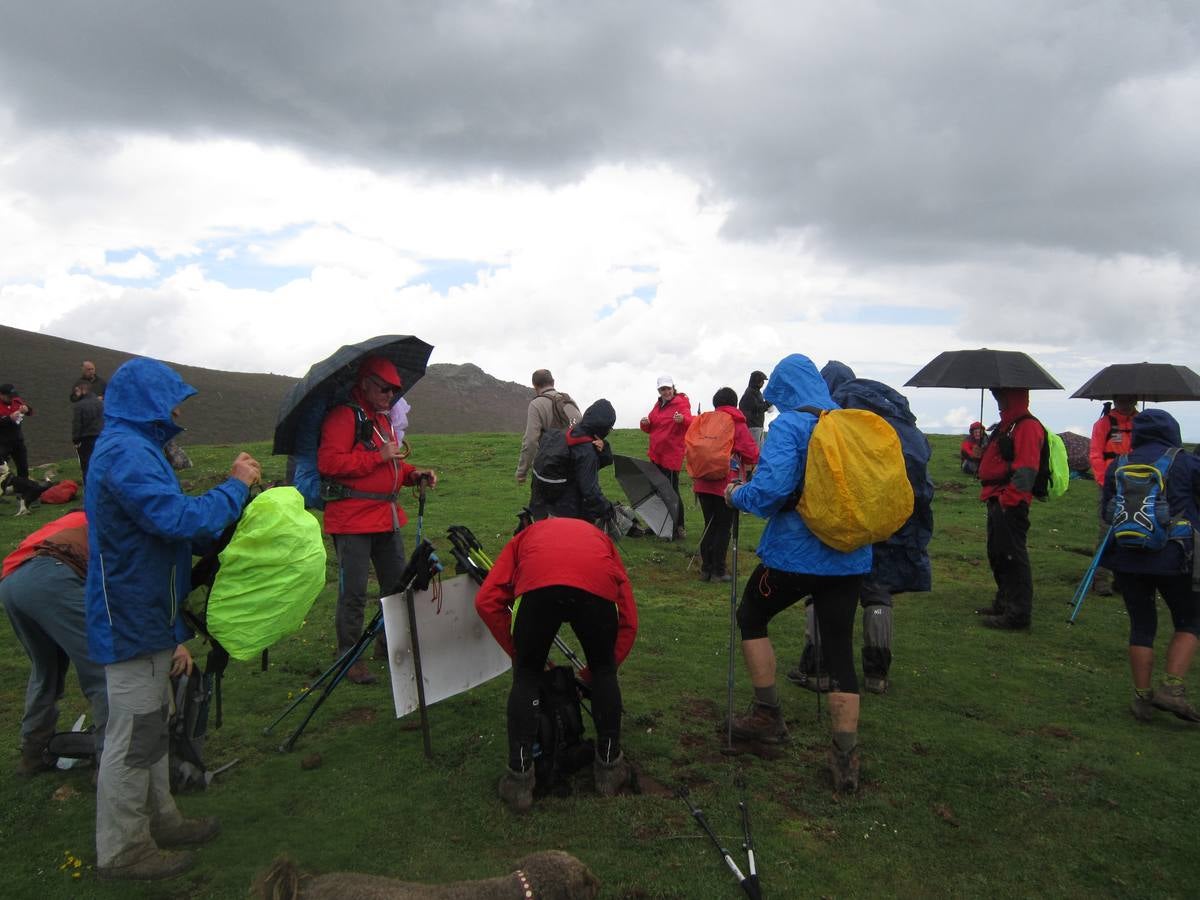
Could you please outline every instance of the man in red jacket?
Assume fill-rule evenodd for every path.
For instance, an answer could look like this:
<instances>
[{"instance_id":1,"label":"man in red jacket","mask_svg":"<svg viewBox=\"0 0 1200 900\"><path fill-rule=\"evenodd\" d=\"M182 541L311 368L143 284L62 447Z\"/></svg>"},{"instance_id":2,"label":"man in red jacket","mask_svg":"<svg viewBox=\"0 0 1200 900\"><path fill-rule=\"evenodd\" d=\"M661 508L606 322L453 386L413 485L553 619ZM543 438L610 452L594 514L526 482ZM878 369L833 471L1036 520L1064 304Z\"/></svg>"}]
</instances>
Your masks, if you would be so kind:
<instances>
[{"instance_id":1,"label":"man in red jacket","mask_svg":"<svg viewBox=\"0 0 1200 900\"><path fill-rule=\"evenodd\" d=\"M982 487L980 497L987 505L987 553L997 590L992 606L976 609L986 627L1006 630L1028 630L1031 622L1033 587L1027 540L1032 492L1040 464L1045 431L1040 422L1030 414L1028 389L1020 388L992 389L1002 416L981 458L978 473Z\"/></svg>"},{"instance_id":2,"label":"man in red jacket","mask_svg":"<svg viewBox=\"0 0 1200 900\"><path fill-rule=\"evenodd\" d=\"M1105 409L1092 428L1089 452L1089 460L1095 480L1099 488L1099 495L1103 497L1106 472L1111 462L1120 456L1131 451L1132 430L1134 418L1138 412L1135 397L1123 395L1113 397L1112 404L1105 404ZM1110 596L1113 592L1113 575L1107 568L1098 567L1092 585L1092 592L1102 596ZM1109 525L1104 521L1105 510L1101 502L1099 510L1099 540L1106 539Z\"/></svg>"},{"instance_id":3,"label":"man in red jacket","mask_svg":"<svg viewBox=\"0 0 1200 900\"><path fill-rule=\"evenodd\" d=\"M532 749L538 731L539 687L549 650L563 622L569 622L583 648L588 667L579 675L592 686L592 712L597 738L593 767L598 793L612 797L630 780L630 769L620 749L621 698L616 669L627 656L637 636L637 612L628 576L611 539L589 522L572 518L551 518L533 523L513 537L502 551L476 596L476 610L499 644L513 658L513 683L507 706L509 757L508 770L499 783L499 795L513 811L523 812L531 808L535 776Z\"/></svg>"},{"instance_id":4,"label":"man in red jacket","mask_svg":"<svg viewBox=\"0 0 1200 900\"><path fill-rule=\"evenodd\" d=\"M388 412L402 389L402 380L393 363L382 357L368 357L359 365L358 378L349 403L333 407L323 421L316 465L324 483L341 497L327 502L324 513L324 531L333 536L339 564L339 590L335 622L339 656L355 645L361 635L370 564L374 566L382 596L398 588L406 562L400 529L408 520L399 501L400 487L426 481L431 488L437 484L434 471L417 469L404 461ZM361 657L347 672L346 677L356 684L371 684L377 680Z\"/></svg>"}]
</instances>

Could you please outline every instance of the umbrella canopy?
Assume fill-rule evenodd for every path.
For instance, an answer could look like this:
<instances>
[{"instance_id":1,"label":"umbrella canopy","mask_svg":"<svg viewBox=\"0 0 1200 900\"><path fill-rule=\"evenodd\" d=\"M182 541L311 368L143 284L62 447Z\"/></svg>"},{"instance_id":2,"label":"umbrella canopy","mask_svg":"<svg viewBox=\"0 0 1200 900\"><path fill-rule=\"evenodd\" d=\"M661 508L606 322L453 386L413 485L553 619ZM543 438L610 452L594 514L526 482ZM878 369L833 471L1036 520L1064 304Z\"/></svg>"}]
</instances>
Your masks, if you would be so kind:
<instances>
[{"instance_id":1,"label":"umbrella canopy","mask_svg":"<svg viewBox=\"0 0 1200 900\"><path fill-rule=\"evenodd\" d=\"M415 337L406 335L381 335L356 344L345 345L327 358L313 365L281 403L274 435L273 454L290 454L295 452L297 434L304 424L336 404L347 400L356 380L359 361L368 356L382 356L395 365L403 381L401 397L424 375L433 346Z\"/></svg>"},{"instance_id":2,"label":"umbrella canopy","mask_svg":"<svg viewBox=\"0 0 1200 900\"><path fill-rule=\"evenodd\" d=\"M657 537L670 537L681 514L680 500L670 483L654 463L647 460L618 455L614 455L614 473L618 482L628 497L632 507Z\"/></svg>"},{"instance_id":3,"label":"umbrella canopy","mask_svg":"<svg viewBox=\"0 0 1200 900\"><path fill-rule=\"evenodd\" d=\"M1101 400L1110 400L1117 396L1134 396L1140 401L1167 402L1200 400L1200 376L1186 366L1143 362L1139 363L1110 365L1101 370L1074 393L1071 397Z\"/></svg>"},{"instance_id":4,"label":"umbrella canopy","mask_svg":"<svg viewBox=\"0 0 1200 900\"><path fill-rule=\"evenodd\" d=\"M906 382L904 386L921 387L968 388L990 389L995 388L1063 389L1061 384L1025 353L1017 351L1002 351L984 348L976 350L947 351L940 354Z\"/></svg>"}]
</instances>

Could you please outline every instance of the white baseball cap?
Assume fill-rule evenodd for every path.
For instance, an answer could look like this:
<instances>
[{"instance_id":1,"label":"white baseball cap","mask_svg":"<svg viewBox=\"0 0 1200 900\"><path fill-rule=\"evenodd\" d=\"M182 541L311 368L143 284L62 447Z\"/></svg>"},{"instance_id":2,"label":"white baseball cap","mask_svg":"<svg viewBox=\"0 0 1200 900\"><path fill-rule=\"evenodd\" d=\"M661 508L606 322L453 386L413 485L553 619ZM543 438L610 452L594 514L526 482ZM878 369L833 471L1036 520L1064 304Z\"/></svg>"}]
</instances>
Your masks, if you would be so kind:
<instances>
[{"instance_id":1,"label":"white baseball cap","mask_svg":"<svg viewBox=\"0 0 1200 900\"><path fill-rule=\"evenodd\" d=\"M666 387L670 387L674 388L674 383L672 377L668 375L661 375L658 379L657 384L658 388Z\"/></svg>"}]
</instances>

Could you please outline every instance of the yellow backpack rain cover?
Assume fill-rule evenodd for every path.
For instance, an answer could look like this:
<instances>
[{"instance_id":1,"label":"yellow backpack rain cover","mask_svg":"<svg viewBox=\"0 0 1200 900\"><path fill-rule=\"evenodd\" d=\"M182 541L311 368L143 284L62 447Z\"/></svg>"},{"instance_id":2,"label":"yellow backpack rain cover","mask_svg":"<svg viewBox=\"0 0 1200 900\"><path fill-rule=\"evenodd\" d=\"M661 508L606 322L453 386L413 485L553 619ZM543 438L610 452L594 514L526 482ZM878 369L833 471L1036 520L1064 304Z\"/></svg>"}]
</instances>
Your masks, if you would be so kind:
<instances>
[{"instance_id":1,"label":"yellow backpack rain cover","mask_svg":"<svg viewBox=\"0 0 1200 900\"><path fill-rule=\"evenodd\" d=\"M809 442L803 490L796 507L808 527L822 542L839 551L848 552L889 538L908 520L914 508L914 495L908 478L898 434L883 418L867 410L840 409L821 412Z\"/></svg>"}]
</instances>

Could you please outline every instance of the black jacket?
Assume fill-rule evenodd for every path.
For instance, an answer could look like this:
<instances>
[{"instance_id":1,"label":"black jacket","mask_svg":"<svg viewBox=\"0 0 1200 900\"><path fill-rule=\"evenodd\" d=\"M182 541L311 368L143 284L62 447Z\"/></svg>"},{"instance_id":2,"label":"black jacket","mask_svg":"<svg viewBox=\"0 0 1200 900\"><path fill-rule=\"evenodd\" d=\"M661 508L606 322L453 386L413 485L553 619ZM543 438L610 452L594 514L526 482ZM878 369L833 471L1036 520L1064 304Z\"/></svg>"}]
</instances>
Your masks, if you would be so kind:
<instances>
[{"instance_id":1,"label":"black jacket","mask_svg":"<svg viewBox=\"0 0 1200 900\"><path fill-rule=\"evenodd\" d=\"M611 446L606 442L603 451L597 451L590 438L606 438L615 423L615 412L608 400L600 399L587 408L580 422L571 428L567 434L570 471L566 485L552 499L542 483L535 477L531 499L531 511L536 521L550 516L575 518L593 521L609 517L613 506L600 489L598 473L601 468L612 463Z\"/></svg>"},{"instance_id":2,"label":"black jacket","mask_svg":"<svg viewBox=\"0 0 1200 900\"><path fill-rule=\"evenodd\" d=\"M765 400L761 390L751 387L747 387L739 402L738 407L745 417L748 428L760 428L764 426L765 413L773 406Z\"/></svg>"}]
</instances>

